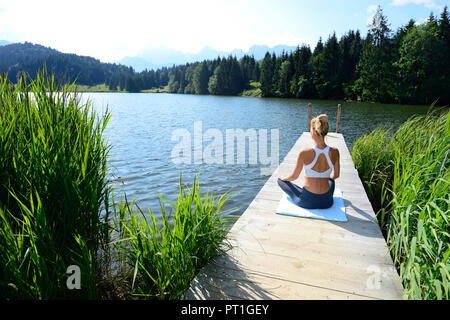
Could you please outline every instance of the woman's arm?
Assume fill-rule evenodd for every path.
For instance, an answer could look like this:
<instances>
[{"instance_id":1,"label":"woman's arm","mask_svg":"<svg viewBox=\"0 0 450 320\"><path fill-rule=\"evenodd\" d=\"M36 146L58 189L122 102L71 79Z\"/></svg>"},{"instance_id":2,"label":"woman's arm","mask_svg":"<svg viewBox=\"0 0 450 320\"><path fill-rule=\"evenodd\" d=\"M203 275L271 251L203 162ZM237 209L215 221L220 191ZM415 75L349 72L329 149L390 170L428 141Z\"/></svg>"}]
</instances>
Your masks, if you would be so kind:
<instances>
[{"instance_id":1,"label":"woman's arm","mask_svg":"<svg viewBox=\"0 0 450 320\"><path fill-rule=\"evenodd\" d=\"M340 175L340 158L339 151L336 147L335 151L335 155L336 159L334 163L333 164L333 168L332 172L330 176L331 179L337 179Z\"/></svg>"},{"instance_id":2,"label":"woman's arm","mask_svg":"<svg viewBox=\"0 0 450 320\"><path fill-rule=\"evenodd\" d=\"M285 177L283 176L278 178L281 180L286 181L291 181L296 180L299 176L303 168L303 150L299 152L297 159L296 165L291 174Z\"/></svg>"}]
</instances>

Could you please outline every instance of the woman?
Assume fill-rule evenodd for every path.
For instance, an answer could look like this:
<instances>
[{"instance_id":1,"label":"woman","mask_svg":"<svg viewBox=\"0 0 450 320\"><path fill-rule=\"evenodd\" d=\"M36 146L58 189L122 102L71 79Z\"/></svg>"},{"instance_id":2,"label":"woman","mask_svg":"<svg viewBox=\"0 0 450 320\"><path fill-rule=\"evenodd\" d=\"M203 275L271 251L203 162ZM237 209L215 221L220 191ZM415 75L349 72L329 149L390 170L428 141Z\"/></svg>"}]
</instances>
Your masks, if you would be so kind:
<instances>
[{"instance_id":1,"label":"woman","mask_svg":"<svg viewBox=\"0 0 450 320\"><path fill-rule=\"evenodd\" d=\"M282 190L289 195L292 200L300 207L311 209L325 209L333 206L333 195L335 187L335 181L339 176L340 171L339 156L339 152L337 148L331 147L326 145L324 139L328 132L329 127L328 122L327 115L323 114L311 120L310 133L314 143L314 148L305 148L301 150L298 156L296 166L290 175L285 177L279 177L278 183ZM299 176L303 168L305 169L304 176L304 186L300 187L290 181L296 180Z\"/></svg>"}]
</instances>

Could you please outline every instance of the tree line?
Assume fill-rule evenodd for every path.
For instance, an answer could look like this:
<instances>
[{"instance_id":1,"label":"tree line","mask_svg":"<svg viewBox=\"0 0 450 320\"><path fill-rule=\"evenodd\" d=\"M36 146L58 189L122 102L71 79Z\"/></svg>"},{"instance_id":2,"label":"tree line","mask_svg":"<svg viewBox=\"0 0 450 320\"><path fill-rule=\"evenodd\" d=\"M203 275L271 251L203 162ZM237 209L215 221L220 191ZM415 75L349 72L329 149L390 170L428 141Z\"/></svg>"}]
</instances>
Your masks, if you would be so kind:
<instances>
[{"instance_id":1,"label":"tree line","mask_svg":"<svg viewBox=\"0 0 450 320\"><path fill-rule=\"evenodd\" d=\"M437 99L439 104L450 104L450 28L448 11L446 6L438 19L431 14L425 23L417 24L413 19L393 33L382 10L379 6L366 36L362 38L360 32L351 30L338 39L334 33L325 41L319 40L313 51L306 45L298 46L295 51L277 56L268 52L261 61L257 61L251 56L245 56L239 60L232 56L166 68L155 71L151 70L129 75L123 81L123 89L136 92L148 88L167 86L170 93L178 93L224 95L236 95L249 87L249 81L260 82L261 96L266 97L357 100L390 103L430 104ZM113 83L112 88L117 84Z\"/></svg>"},{"instance_id":2,"label":"tree line","mask_svg":"<svg viewBox=\"0 0 450 320\"><path fill-rule=\"evenodd\" d=\"M112 77L120 77L124 79L129 75L134 75L133 69L129 67L117 64L107 63L103 63L96 59L91 57L62 53L56 50L39 45L27 42L23 43L16 43L3 46L0 46L0 72L6 73L9 81L16 83L24 70L34 79L37 73L45 65L46 69L57 76L56 80L64 82L70 82L75 81L79 84L88 85L94 85L104 83Z\"/></svg>"},{"instance_id":3,"label":"tree line","mask_svg":"<svg viewBox=\"0 0 450 320\"><path fill-rule=\"evenodd\" d=\"M253 56L247 55L238 60L235 56L224 57L154 70L147 70L137 73L131 67L101 62L93 58L60 53L52 49L30 44L14 44L0 47L0 65L8 74L10 80L14 82L21 71L25 70L32 75L45 63L50 70L80 84L92 85L106 83L112 91L118 90L132 92L156 88L163 88L172 93L224 95L238 95L250 87L250 81L259 84L262 97L357 100L389 103L432 104L437 98L440 105L450 104L450 26L447 6L437 18L431 14L426 22L419 24L412 20L394 32L390 28L382 10L379 6L365 38L361 36L360 32L351 30L338 39L334 32L325 42L320 38L313 51L308 45L298 46L294 51L277 56L268 52L262 60L256 61Z\"/></svg>"}]
</instances>

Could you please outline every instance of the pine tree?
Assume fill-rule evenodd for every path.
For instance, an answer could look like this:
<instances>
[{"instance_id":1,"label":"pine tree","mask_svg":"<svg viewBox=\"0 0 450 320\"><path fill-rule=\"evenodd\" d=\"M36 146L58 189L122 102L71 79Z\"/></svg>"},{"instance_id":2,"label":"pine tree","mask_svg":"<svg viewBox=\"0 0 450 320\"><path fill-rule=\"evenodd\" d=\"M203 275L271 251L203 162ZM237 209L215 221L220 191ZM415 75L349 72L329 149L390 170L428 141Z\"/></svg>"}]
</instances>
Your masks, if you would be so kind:
<instances>
[{"instance_id":1,"label":"pine tree","mask_svg":"<svg viewBox=\"0 0 450 320\"><path fill-rule=\"evenodd\" d=\"M193 84L195 91L196 94L208 94L208 90L209 72L206 62L201 62L195 69L193 79Z\"/></svg>"},{"instance_id":2,"label":"pine tree","mask_svg":"<svg viewBox=\"0 0 450 320\"><path fill-rule=\"evenodd\" d=\"M312 63L313 69L313 81L319 98L323 99L332 98L338 98L343 96L340 76L341 54L335 33L329 37L323 48L314 51Z\"/></svg>"},{"instance_id":3,"label":"pine tree","mask_svg":"<svg viewBox=\"0 0 450 320\"><path fill-rule=\"evenodd\" d=\"M277 93L276 95L281 97L285 97L289 96L289 87L291 76L292 71L291 68L291 61L287 60L283 62L282 61L281 66L279 72L279 81Z\"/></svg>"},{"instance_id":4,"label":"pine tree","mask_svg":"<svg viewBox=\"0 0 450 320\"><path fill-rule=\"evenodd\" d=\"M272 86L271 90L272 94L276 96L280 93L279 82L279 74L282 62L283 62L282 58L281 56L278 60L275 53L273 51L272 56L273 73L272 78Z\"/></svg>"},{"instance_id":5,"label":"pine tree","mask_svg":"<svg viewBox=\"0 0 450 320\"><path fill-rule=\"evenodd\" d=\"M447 6L445 6L441 14L439 22L439 34L440 38L444 41L449 49L450 51L450 29L449 14L447 8Z\"/></svg>"},{"instance_id":6,"label":"pine tree","mask_svg":"<svg viewBox=\"0 0 450 320\"><path fill-rule=\"evenodd\" d=\"M303 45L302 46L299 51L298 57L296 58L295 67L296 73L291 81L291 92L295 97L300 98L311 98L315 97L315 93L313 84L311 79L312 75L311 60L313 55L309 46Z\"/></svg>"},{"instance_id":7,"label":"pine tree","mask_svg":"<svg viewBox=\"0 0 450 320\"><path fill-rule=\"evenodd\" d=\"M269 97L273 96L272 89L272 82L274 70L273 69L273 63L272 58L269 52L268 51L265 55L264 59L262 60L260 72L260 77L262 96L265 97Z\"/></svg>"},{"instance_id":8,"label":"pine tree","mask_svg":"<svg viewBox=\"0 0 450 320\"><path fill-rule=\"evenodd\" d=\"M244 83L242 74L241 69L239 63L236 58L237 57L231 57L230 55L229 62L229 90L226 94L232 95L236 95L241 92L245 89L246 83Z\"/></svg>"},{"instance_id":9,"label":"pine tree","mask_svg":"<svg viewBox=\"0 0 450 320\"><path fill-rule=\"evenodd\" d=\"M179 87L177 93L184 93L185 88L186 84L185 76L185 72L184 68L181 68L177 74L178 74Z\"/></svg>"},{"instance_id":10,"label":"pine tree","mask_svg":"<svg viewBox=\"0 0 450 320\"><path fill-rule=\"evenodd\" d=\"M381 7L379 5L372 22L369 26L369 30L358 66L359 78L355 84L355 89L363 100L369 101L386 102L392 102L395 96L395 85L396 80L395 75L396 73L393 67L394 58L390 36L391 31L389 28L386 17L383 14Z\"/></svg>"},{"instance_id":11,"label":"pine tree","mask_svg":"<svg viewBox=\"0 0 450 320\"><path fill-rule=\"evenodd\" d=\"M137 82L134 76L130 75L128 76L127 77L125 83L125 90L129 92L139 92L140 90Z\"/></svg>"},{"instance_id":12,"label":"pine tree","mask_svg":"<svg viewBox=\"0 0 450 320\"><path fill-rule=\"evenodd\" d=\"M446 5L441 14L439 22L439 28L438 32L439 38L443 41L445 45L444 54L443 67L441 79L441 84L444 89L442 93L441 100L442 103L450 103L450 95L449 91L450 85L450 33L450 21L448 10Z\"/></svg>"}]
</instances>

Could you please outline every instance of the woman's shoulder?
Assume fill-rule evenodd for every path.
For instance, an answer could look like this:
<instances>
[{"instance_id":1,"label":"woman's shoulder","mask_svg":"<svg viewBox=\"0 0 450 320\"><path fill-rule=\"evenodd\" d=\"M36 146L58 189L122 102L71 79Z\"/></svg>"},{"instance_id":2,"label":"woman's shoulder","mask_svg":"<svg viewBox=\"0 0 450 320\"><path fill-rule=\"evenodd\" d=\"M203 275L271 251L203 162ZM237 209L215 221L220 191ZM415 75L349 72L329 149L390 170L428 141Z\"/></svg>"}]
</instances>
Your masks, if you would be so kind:
<instances>
[{"instance_id":1,"label":"woman's shoulder","mask_svg":"<svg viewBox=\"0 0 450 320\"><path fill-rule=\"evenodd\" d=\"M330 152L334 154L339 155L339 149L335 147L329 146Z\"/></svg>"},{"instance_id":2,"label":"woman's shoulder","mask_svg":"<svg viewBox=\"0 0 450 320\"><path fill-rule=\"evenodd\" d=\"M314 152L314 148L310 147L303 147L305 148L301 149L299 153L302 154L308 154Z\"/></svg>"},{"instance_id":3,"label":"woman's shoulder","mask_svg":"<svg viewBox=\"0 0 450 320\"><path fill-rule=\"evenodd\" d=\"M301 152L299 153L311 153L315 152L313 147L305 147L299 151ZM330 146L328 146L330 150L329 151L333 153L339 154L339 152L338 148Z\"/></svg>"},{"instance_id":4,"label":"woman's shoulder","mask_svg":"<svg viewBox=\"0 0 450 320\"><path fill-rule=\"evenodd\" d=\"M313 160L314 156L314 149L310 147L306 147L302 149L301 149L299 153L299 157L304 161L302 162L310 162Z\"/></svg>"},{"instance_id":5,"label":"woman's shoulder","mask_svg":"<svg viewBox=\"0 0 450 320\"><path fill-rule=\"evenodd\" d=\"M335 163L339 158L340 157L338 148L330 146L329 147L329 154L332 162Z\"/></svg>"}]
</instances>

